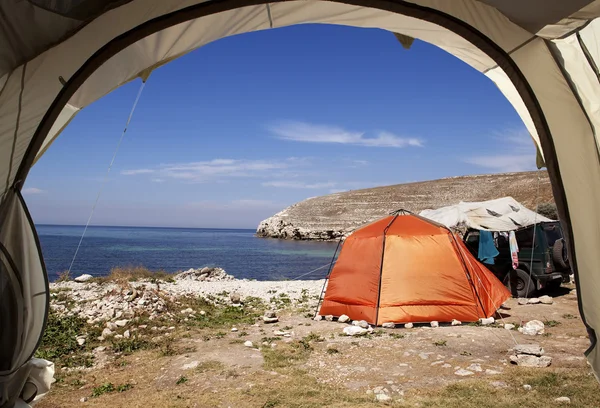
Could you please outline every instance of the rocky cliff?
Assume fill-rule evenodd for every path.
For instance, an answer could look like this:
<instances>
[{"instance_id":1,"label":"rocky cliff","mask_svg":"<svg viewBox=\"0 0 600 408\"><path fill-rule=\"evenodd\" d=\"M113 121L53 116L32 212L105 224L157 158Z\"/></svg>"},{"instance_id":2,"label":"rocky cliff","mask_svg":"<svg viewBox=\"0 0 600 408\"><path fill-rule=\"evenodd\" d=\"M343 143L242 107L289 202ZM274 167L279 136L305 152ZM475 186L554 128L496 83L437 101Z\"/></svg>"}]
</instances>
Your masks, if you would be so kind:
<instances>
[{"instance_id":1,"label":"rocky cliff","mask_svg":"<svg viewBox=\"0 0 600 408\"><path fill-rule=\"evenodd\" d=\"M388 214L396 209L404 209L414 212L419 212L425 209L432 209L464 201L483 201L508 196L512 197L527 207L535 210L537 204L553 202L550 182L546 172L524 172L455 177L437 180L396 185L344 192L311 198L295 204L261 222L257 229L257 236L287 239L310 240L333 240L345 235L357 227ZM538 198L538 175L540 179Z\"/></svg>"}]
</instances>

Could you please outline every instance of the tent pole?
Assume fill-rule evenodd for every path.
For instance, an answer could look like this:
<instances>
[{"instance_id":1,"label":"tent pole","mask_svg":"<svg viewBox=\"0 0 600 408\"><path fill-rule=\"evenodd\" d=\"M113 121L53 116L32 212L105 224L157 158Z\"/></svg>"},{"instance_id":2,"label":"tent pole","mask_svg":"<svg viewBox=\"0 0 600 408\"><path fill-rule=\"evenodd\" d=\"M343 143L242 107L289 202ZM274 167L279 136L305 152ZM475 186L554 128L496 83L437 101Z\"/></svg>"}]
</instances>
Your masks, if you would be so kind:
<instances>
[{"instance_id":1,"label":"tent pole","mask_svg":"<svg viewBox=\"0 0 600 408\"><path fill-rule=\"evenodd\" d=\"M327 275L326 275L318 301L315 312L314 317L318 315L320 308L321 303L324 293L326 285L329 279L336 256L342 241L343 237L342 236L339 240L331 260Z\"/></svg>"},{"instance_id":2,"label":"tent pole","mask_svg":"<svg viewBox=\"0 0 600 408\"><path fill-rule=\"evenodd\" d=\"M374 324L376 327L378 324L378 320L380 304L381 290L382 284L381 286L384 259L385 249L386 238L387 232L391 226L400 214L402 210L397 211L392 219L386 227L383 232L382 253L381 257L380 272L378 286L378 292L376 312L376 316Z\"/></svg>"}]
</instances>

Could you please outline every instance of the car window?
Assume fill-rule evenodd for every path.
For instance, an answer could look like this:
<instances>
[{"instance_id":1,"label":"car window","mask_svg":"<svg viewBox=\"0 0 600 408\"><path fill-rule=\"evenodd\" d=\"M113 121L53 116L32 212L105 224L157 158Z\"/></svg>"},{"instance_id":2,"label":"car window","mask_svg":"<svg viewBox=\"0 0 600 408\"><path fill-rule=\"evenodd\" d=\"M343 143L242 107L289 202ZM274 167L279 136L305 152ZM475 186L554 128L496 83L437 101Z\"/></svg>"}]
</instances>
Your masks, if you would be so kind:
<instances>
[{"instance_id":1,"label":"car window","mask_svg":"<svg viewBox=\"0 0 600 408\"><path fill-rule=\"evenodd\" d=\"M515 231L516 240L519 248L532 248L533 244L534 234L534 229L532 228L520 229L522 230Z\"/></svg>"},{"instance_id":2,"label":"car window","mask_svg":"<svg viewBox=\"0 0 600 408\"><path fill-rule=\"evenodd\" d=\"M549 246L553 246L556 241L562 238L562 232L560 227L556 224L552 224L548 225L545 225L543 228Z\"/></svg>"}]
</instances>

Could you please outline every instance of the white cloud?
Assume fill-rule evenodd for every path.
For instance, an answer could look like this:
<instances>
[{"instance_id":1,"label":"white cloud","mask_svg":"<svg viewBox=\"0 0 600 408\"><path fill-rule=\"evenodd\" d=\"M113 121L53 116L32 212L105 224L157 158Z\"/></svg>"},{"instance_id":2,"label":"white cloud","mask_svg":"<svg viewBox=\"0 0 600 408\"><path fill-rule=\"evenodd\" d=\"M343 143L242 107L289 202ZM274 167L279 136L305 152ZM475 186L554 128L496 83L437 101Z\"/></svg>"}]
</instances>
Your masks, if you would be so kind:
<instances>
[{"instance_id":1,"label":"white cloud","mask_svg":"<svg viewBox=\"0 0 600 408\"><path fill-rule=\"evenodd\" d=\"M272 176L274 171L278 170L281 171L294 167L302 166L306 163L305 159L292 157L287 159L279 160L248 160L226 159L216 159L205 161L162 165L154 169L137 169L125 170L120 174L127 175L154 174L153 182L162 182L168 179L173 179L193 183L220 180L227 178L240 177L263 177Z\"/></svg>"},{"instance_id":2,"label":"white cloud","mask_svg":"<svg viewBox=\"0 0 600 408\"><path fill-rule=\"evenodd\" d=\"M149 174L154 173L155 171L151 169L144 169L125 170L120 173L123 175L130 175Z\"/></svg>"},{"instance_id":3,"label":"white cloud","mask_svg":"<svg viewBox=\"0 0 600 408\"><path fill-rule=\"evenodd\" d=\"M299 181L271 181L269 182L262 183L262 186L269 187L283 188L298 189L322 189L335 187L336 183L332 182L311 183L307 183Z\"/></svg>"},{"instance_id":4,"label":"white cloud","mask_svg":"<svg viewBox=\"0 0 600 408\"><path fill-rule=\"evenodd\" d=\"M45 190L33 187L28 187L30 188L25 188L21 191L23 195L24 194L40 194L45 193Z\"/></svg>"},{"instance_id":5,"label":"white cloud","mask_svg":"<svg viewBox=\"0 0 600 408\"><path fill-rule=\"evenodd\" d=\"M496 141L494 145L494 150L503 152L499 154L489 154L475 155L461 160L466 163L471 164L497 172L516 172L532 170L536 170L536 151L534 143L530 135L526 129L511 129L504 132L495 132L492 139Z\"/></svg>"},{"instance_id":6,"label":"white cloud","mask_svg":"<svg viewBox=\"0 0 600 408\"><path fill-rule=\"evenodd\" d=\"M316 125L299 122L283 122L276 125L270 126L269 130L279 139L292 141L312 143L329 143L346 144L373 147L389 147L400 148L409 146L416 147L423 147L423 141L417 138L409 138L401 137L389 132L380 132L374 136L370 136L363 132L352 132L336 126Z\"/></svg>"}]
</instances>

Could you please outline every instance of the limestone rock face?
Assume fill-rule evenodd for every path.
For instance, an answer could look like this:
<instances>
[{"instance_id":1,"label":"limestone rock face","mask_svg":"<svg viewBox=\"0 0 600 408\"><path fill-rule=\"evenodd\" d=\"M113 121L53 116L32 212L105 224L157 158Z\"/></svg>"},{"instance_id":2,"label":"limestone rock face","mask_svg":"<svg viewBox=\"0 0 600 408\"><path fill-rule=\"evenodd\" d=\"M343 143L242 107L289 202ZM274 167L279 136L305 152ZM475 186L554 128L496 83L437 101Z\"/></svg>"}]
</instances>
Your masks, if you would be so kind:
<instances>
[{"instance_id":1,"label":"limestone rock face","mask_svg":"<svg viewBox=\"0 0 600 408\"><path fill-rule=\"evenodd\" d=\"M256 236L297 240L337 240L350 234L354 229L374 220L386 216L393 210L404 209L417 213L425 209L437 208L463 201L481 201L510 196L529 208L536 208L537 172L524 172L490 175L467 176L342 192L308 199L292 205L260 223L256 232ZM544 171L540 183L540 193L539 202L553 202L551 186L547 175Z\"/></svg>"}]
</instances>

